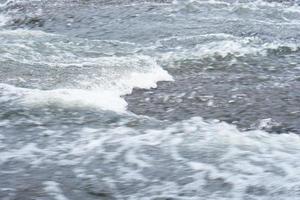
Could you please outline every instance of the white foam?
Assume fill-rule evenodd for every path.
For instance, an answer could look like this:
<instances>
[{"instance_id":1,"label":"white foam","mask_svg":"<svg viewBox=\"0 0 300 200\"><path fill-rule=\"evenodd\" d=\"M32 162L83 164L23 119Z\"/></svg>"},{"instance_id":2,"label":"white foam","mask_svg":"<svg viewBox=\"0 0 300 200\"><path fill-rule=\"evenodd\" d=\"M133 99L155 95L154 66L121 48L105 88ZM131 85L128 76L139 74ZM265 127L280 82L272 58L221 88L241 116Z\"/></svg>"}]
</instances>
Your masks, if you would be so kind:
<instances>
[{"instance_id":1,"label":"white foam","mask_svg":"<svg viewBox=\"0 0 300 200\"><path fill-rule=\"evenodd\" d=\"M7 16L1 15L0 16L0 27L5 25L8 21L9 20Z\"/></svg>"},{"instance_id":2,"label":"white foam","mask_svg":"<svg viewBox=\"0 0 300 200\"><path fill-rule=\"evenodd\" d=\"M95 130L93 135L88 135L83 131L82 136L85 140L76 144L77 149L81 151L80 155L84 155L88 152L98 152L111 161L124 156L125 161L118 164L117 170L128 169L128 164L132 164L131 171L142 176L141 169L155 170L160 168L151 163L161 159L161 163L160 167L175 166L176 170L186 169L185 162L193 171L193 177L196 179L189 185L178 188L176 183L160 180L160 188L155 184L149 185L145 191L141 191L137 194L136 199L141 198L140 195L152 197L159 192L162 196L172 194L176 196L177 192L185 190L191 190L195 188L208 198L217 195L215 198L220 200L224 193L212 193L206 194L205 189L201 190L207 184L205 174L207 174L209 179L216 180L223 180L228 183L233 184L233 188L225 192L231 195L231 199L239 199L244 193L248 186L255 185L263 185L270 190L278 185L277 181L281 180L280 184L284 183L286 187L292 189L293 185L291 181L299 174L299 167L294 163L299 163L298 159L299 153L298 154L300 140L299 136L291 134L287 135L274 135L261 131L252 131L243 133L237 130L234 126L224 123L206 123L200 118L192 118L192 119L171 125L162 130L148 130L143 134L139 134L133 129L124 128L122 132L120 128L104 133L96 140L97 131ZM292 176L281 178L276 171L265 173L265 170L271 170L275 165ZM118 144L119 147L113 152L105 153L105 144ZM159 149L160 154L155 156L142 149L150 146ZM115 152L118 156L112 158L110 154ZM163 159L172 159L174 161L169 160L164 162ZM283 192L282 197L289 194ZM147 182L147 177L141 180ZM262 183L262 179L269 180ZM92 143L93 148L84 148L91 146ZM194 155L190 158L186 155ZM280 165L283 161L286 165ZM167 158L160 157L167 155ZM136 170L135 166L139 166Z\"/></svg>"},{"instance_id":3,"label":"white foam","mask_svg":"<svg viewBox=\"0 0 300 200\"><path fill-rule=\"evenodd\" d=\"M129 189L125 191L130 193L131 199L152 199L159 196L164 197L168 196L177 197L183 193L190 192L190 199L242 199L246 196L253 199L269 199L275 192L278 199L290 199L291 195L295 197L299 197L296 186L300 184L300 175L300 136L293 134L270 134L260 130L241 132L235 126L222 122L206 122L198 117L168 125L158 124L158 128L144 129L143 125L137 129L123 126L112 128L93 128L85 127L72 133L75 137L70 140L70 134L51 134L38 145L23 141L16 148L16 144L10 144L6 152L2 152L0 156L3 162L10 160L28 162L36 167L50 164L62 166L67 165L77 171L78 178L87 177L93 177L97 180L98 171L105 170L104 178L113 184L119 184L125 188L127 184L131 187L138 186L140 190L133 190ZM64 197L58 183L45 182L45 190L51 195L63 199ZM264 188L260 196L251 193L251 187ZM187 179L185 183L179 184L183 179ZM122 198L126 196L122 196L122 190L118 196ZM139 185L133 185L137 179ZM93 170L90 170L89 166L93 166ZM88 179L83 178L83 183Z\"/></svg>"},{"instance_id":4,"label":"white foam","mask_svg":"<svg viewBox=\"0 0 300 200\"><path fill-rule=\"evenodd\" d=\"M67 200L69 199L64 196L62 191L60 187L59 186L60 184L56 182L52 181L48 181L44 182L45 187L44 190L49 194L56 200Z\"/></svg>"},{"instance_id":5,"label":"white foam","mask_svg":"<svg viewBox=\"0 0 300 200\"><path fill-rule=\"evenodd\" d=\"M225 57L229 55L233 55L239 57L250 55L259 55L266 56L269 50L276 50L282 47L286 47L293 51L297 51L300 46L293 42L284 41L280 41L266 42L257 37L236 37L236 36L221 34L223 35L204 35L194 36L190 39L196 40L199 38L208 38L207 42L203 41L199 43L195 43L194 47L188 49L184 48L177 48L176 50L170 51L166 53L161 54L161 61L166 63L180 60L191 59L200 59L208 57L218 56ZM180 47L181 43L190 38L177 38ZM217 37L211 41L211 37Z\"/></svg>"},{"instance_id":6,"label":"white foam","mask_svg":"<svg viewBox=\"0 0 300 200\"><path fill-rule=\"evenodd\" d=\"M0 152L1 157L0 159L0 163L4 163L8 161L16 158L19 160L25 161L29 161L30 160L32 165L37 165L41 164L39 157L42 155L49 155L48 152L47 152L42 149L38 148L36 144L34 143L28 143L20 148L5 152Z\"/></svg>"},{"instance_id":7,"label":"white foam","mask_svg":"<svg viewBox=\"0 0 300 200\"><path fill-rule=\"evenodd\" d=\"M104 110L109 110L122 113L126 112L127 103L122 96L131 93L132 89L136 87L141 88L145 88L147 89L156 87L156 82L165 80L170 82L173 78L165 71L159 68L153 70L153 72L144 73L140 72L129 73L118 80L110 80L116 82L116 85L111 86L110 84L96 86L91 89L56 89L52 90L30 89L15 87L11 85L4 84L0 84L0 93L2 93L0 100L5 101L15 98L17 98L18 102L26 106L47 106L51 105L65 107L85 107L96 108Z\"/></svg>"},{"instance_id":8,"label":"white foam","mask_svg":"<svg viewBox=\"0 0 300 200\"><path fill-rule=\"evenodd\" d=\"M275 10L287 13L300 13L299 7L296 3L292 4L289 2L269 2L261 0L256 0L256 1L244 3L235 3L236 6L242 7L254 10L271 9L275 9Z\"/></svg>"},{"instance_id":9,"label":"white foam","mask_svg":"<svg viewBox=\"0 0 300 200\"><path fill-rule=\"evenodd\" d=\"M58 89L54 90L27 90L22 100L22 104L29 106L45 106L54 105L64 107L84 107L99 108L105 110L110 110L118 112L125 112L127 103L121 98L119 93L115 91L95 90L66 89Z\"/></svg>"},{"instance_id":10,"label":"white foam","mask_svg":"<svg viewBox=\"0 0 300 200\"><path fill-rule=\"evenodd\" d=\"M0 36L3 41L1 45L5 52L0 55L0 61L14 61L17 67L30 71L31 75L26 77L22 74L17 78L23 83L31 83L33 80L38 82L34 88L28 88L14 87L13 85L3 84L0 87L2 94L2 101L12 98L17 98L20 103L27 106L36 106L53 105L69 107L90 107L119 112L125 112L127 104L121 96L131 93L133 88L143 88L147 89L156 87L157 81L172 81L172 77L156 63L155 58L133 52L134 44L125 43L114 41L93 41L78 39L72 39L53 34L49 34L41 31L15 30L13 31L1 31ZM56 79L61 79L65 80L61 84L57 84ZM125 55L117 56L118 51L122 51ZM110 51L112 55L106 55L106 51ZM99 55L97 56L89 56L89 53ZM74 70L80 71L80 74L74 72ZM42 69L35 70L35 66ZM44 76L48 72L50 76ZM31 66L26 68L22 65Z\"/></svg>"},{"instance_id":11,"label":"white foam","mask_svg":"<svg viewBox=\"0 0 300 200\"><path fill-rule=\"evenodd\" d=\"M219 5L223 6L220 8L223 9L234 10L240 8L244 8L257 11L260 11L268 9L268 10L273 9L277 11L277 12L294 13L300 13L299 6L296 2L287 1L287 2L281 1L283 2L274 2L276 1L270 2L262 0L258 0L240 1L231 1L233 2L222 0L191 0L189 1L181 1L184 5L188 6L192 4L204 5L208 4L213 5L217 5L219 6L215 9L220 9Z\"/></svg>"}]
</instances>

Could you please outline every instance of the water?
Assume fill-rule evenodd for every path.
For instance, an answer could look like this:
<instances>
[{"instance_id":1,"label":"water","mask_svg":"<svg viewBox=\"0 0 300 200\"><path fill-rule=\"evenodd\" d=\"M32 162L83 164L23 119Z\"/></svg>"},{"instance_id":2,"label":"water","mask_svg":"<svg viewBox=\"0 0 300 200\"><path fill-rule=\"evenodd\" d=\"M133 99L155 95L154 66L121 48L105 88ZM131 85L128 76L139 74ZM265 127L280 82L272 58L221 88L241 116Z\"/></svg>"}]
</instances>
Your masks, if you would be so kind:
<instances>
[{"instance_id":1,"label":"water","mask_svg":"<svg viewBox=\"0 0 300 200\"><path fill-rule=\"evenodd\" d=\"M300 198L300 137L300 94L299 36L300 28L300 8L297 1L271 2L267 1L163 0L94 1L69 0L61 1L12 0L0 2L0 198L5 200L28 199L75 200L109 199L150 200L249 199L283 200Z\"/></svg>"}]
</instances>

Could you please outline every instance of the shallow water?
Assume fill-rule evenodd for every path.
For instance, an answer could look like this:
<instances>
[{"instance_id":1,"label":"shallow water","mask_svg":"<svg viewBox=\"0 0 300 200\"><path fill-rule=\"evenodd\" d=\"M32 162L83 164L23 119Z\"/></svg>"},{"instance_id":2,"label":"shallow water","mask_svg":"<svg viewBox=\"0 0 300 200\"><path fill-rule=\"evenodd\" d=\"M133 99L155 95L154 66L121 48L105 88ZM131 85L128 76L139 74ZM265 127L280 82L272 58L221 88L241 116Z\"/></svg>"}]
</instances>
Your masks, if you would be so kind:
<instances>
[{"instance_id":1,"label":"shallow water","mask_svg":"<svg viewBox=\"0 0 300 200\"><path fill-rule=\"evenodd\" d=\"M0 199L10 200L49 199L57 200L104 199L156 200L179 199L260 199L300 199L300 171L299 166L300 134L300 52L300 8L297 1L278 2L256 1L146 0L111 1L79 0L52 1L36 0L0 1L0 189Z\"/></svg>"}]
</instances>

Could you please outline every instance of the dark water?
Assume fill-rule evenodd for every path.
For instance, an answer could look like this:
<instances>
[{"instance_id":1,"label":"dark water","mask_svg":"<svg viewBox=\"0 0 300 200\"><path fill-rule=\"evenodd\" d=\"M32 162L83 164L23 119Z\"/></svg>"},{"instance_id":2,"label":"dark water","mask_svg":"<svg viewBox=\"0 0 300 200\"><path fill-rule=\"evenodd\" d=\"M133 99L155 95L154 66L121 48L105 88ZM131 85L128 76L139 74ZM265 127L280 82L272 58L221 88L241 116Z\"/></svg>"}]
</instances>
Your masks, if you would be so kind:
<instances>
[{"instance_id":1,"label":"dark water","mask_svg":"<svg viewBox=\"0 0 300 200\"><path fill-rule=\"evenodd\" d=\"M300 7L297 1L257 1L147 0L143 1L135 0L68 0L62 1L50 0L0 0L0 200L91 200L95 199L162 200L242 199L249 200L295 200L300 198L300 87Z\"/></svg>"}]
</instances>

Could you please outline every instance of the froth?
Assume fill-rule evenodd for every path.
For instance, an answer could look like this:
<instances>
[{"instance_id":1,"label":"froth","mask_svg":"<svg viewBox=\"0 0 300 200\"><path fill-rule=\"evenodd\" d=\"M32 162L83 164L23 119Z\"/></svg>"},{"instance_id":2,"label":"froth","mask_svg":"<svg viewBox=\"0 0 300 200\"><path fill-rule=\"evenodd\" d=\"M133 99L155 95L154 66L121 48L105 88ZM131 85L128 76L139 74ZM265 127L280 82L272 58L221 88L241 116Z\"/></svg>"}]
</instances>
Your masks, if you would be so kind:
<instances>
[{"instance_id":1,"label":"froth","mask_svg":"<svg viewBox=\"0 0 300 200\"><path fill-rule=\"evenodd\" d=\"M118 200L129 196L133 199L150 199L171 197L176 198L185 195L186 199L269 199L275 195L279 199L290 199L290 197L299 197L298 189L299 183L299 147L300 137L294 134L270 134L259 130L244 132L239 131L235 126L222 122L208 122L199 117L167 125L163 125L158 128L147 128L142 124L136 128L129 127L124 124L109 128L98 128L83 127L72 133L72 140L69 134L60 134L54 131L46 130L48 136L35 144L30 141L19 144L8 144L3 147L9 150L1 153L0 165L11 159L16 161L22 160L36 168L46 165L57 166L67 166L75 172L77 181L97 187L99 183L104 184L108 182L116 187L114 194ZM58 189L59 184L48 183L46 191L53 195L63 193Z\"/></svg>"},{"instance_id":2,"label":"froth","mask_svg":"<svg viewBox=\"0 0 300 200\"><path fill-rule=\"evenodd\" d=\"M9 18L3 15L0 15L0 27L5 25L7 23L8 19Z\"/></svg>"},{"instance_id":3,"label":"froth","mask_svg":"<svg viewBox=\"0 0 300 200\"><path fill-rule=\"evenodd\" d=\"M0 85L0 94L2 94L0 101L16 99L19 103L25 106L51 106L74 107L84 107L97 108L103 110L109 110L122 113L126 111L127 102L121 96L131 93L132 89L136 87L149 89L156 87L156 82L161 81L171 81L172 77L165 71L157 67L153 72L141 73L135 72L131 74L129 72L128 77L123 77L115 82L117 82L117 84L113 86L107 86L107 88L103 85L89 89L65 89L67 88L50 90L31 89L15 87L11 85L3 84Z\"/></svg>"},{"instance_id":4,"label":"froth","mask_svg":"<svg viewBox=\"0 0 300 200\"><path fill-rule=\"evenodd\" d=\"M38 106L51 105L73 107L90 107L119 112L125 112L127 103L121 96L131 93L132 89L136 87L149 89L156 87L157 81L172 81L172 77L164 70L159 66L155 58L145 55L132 52L134 48L134 44L124 43L116 41L91 41L79 39L68 39L59 35L50 34L40 31L32 31L17 30L13 31L1 31L0 36L3 40L3 48L5 48L5 54L0 55L0 59L4 62L12 62L15 68L24 71L18 74L19 70L9 71L3 71L0 80L6 84L1 84L2 99L6 98L16 99L24 105L31 106ZM122 51L122 55L115 55ZM19 85L15 88L13 85Z\"/></svg>"},{"instance_id":5,"label":"froth","mask_svg":"<svg viewBox=\"0 0 300 200\"><path fill-rule=\"evenodd\" d=\"M217 56L225 57L230 55L232 56L239 57L260 55L261 56L266 56L272 51L278 51L282 48L286 48L293 52L298 51L299 46L292 41L279 41L267 42L257 37L239 37L231 35L220 35L212 34L210 35L202 35L190 37L176 38L172 38L168 40L161 41L160 45L164 45L168 46L168 43L172 44L175 40L178 46L178 47L182 47L186 43L192 43L193 47L188 49L184 48L176 48L178 49L165 53L161 54L161 61L166 63L188 59L194 59L213 58ZM174 40L170 42L169 40ZM205 41L204 39L208 39Z\"/></svg>"}]
</instances>

